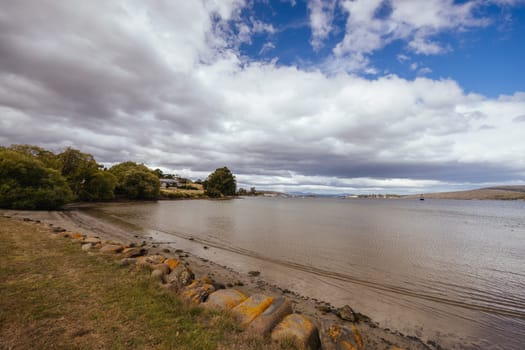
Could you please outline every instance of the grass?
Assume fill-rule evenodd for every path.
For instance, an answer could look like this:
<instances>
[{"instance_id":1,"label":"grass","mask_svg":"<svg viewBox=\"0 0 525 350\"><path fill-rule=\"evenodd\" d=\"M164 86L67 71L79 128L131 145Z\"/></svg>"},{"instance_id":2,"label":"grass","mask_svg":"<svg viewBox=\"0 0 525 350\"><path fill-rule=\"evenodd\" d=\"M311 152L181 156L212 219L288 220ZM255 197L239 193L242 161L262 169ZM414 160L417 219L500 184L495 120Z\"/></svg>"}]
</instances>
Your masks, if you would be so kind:
<instances>
[{"instance_id":1,"label":"grass","mask_svg":"<svg viewBox=\"0 0 525 350\"><path fill-rule=\"evenodd\" d=\"M0 217L0 348L26 349L30 348L47 349L130 349L201 349L232 348L231 344L239 343L239 348L258 348L264 346L264 341L253 339L244 339L237 325L228 314L188 306L149 280L149 276L128 267L121 267L110 258L98 255L90 255L80 250L78 244L63 238L55 238L45 226Z\"/></svg>"},{"instance_id":2,"label":"grass","mask_svg":"<svg viewBox=\"0 0 525 350\"><path fill-rule=\"evenodd\" d=\"M109 256L90 254L80 250L79 244L51 233L50 229L43 225L0 217L0 349L210 349L296 349L292 341L278 344L241 330L238 325L228 313L206 310L196 306L189 306L150 280L148 273L136 271L134 267L121 267Z\"/></svg>"}]
</instances>

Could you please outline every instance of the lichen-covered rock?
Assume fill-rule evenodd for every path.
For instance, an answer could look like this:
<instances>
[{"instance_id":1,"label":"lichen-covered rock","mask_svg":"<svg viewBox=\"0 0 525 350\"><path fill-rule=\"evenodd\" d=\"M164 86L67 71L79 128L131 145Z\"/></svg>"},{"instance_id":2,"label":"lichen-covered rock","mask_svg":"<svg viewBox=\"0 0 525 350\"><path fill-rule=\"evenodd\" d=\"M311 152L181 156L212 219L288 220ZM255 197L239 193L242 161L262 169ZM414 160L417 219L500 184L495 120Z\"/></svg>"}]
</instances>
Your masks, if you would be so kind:
<instances>
[{"instance_id":1,"label":"lichen-covered rock","mask_svg":"<svg viewBox=\"0 0 525 350\"><path fill-rule=\"evenodd\" d=\"M123 249L124 248L120 245L110 244L105 244L100 248L100 252L105 253L115 254L120 253Z\"/></svg>"},{"instance_id":2,"label":"lichen-covered rock","mask_svg":"<svg viewBox=\"0 0 525 350\"><path fill-rule=\"evenodd\" d=\"M147 253L147 250L143 248L139 247L127 247L129 248L124 248L122 252L123 256L129 258L134 258L138 257L143 256Z\"/></svg>"},{"instance_id":3,"label":"lichen-covered rock","mask_svg":"<svg viewBox=\"0 0 525 350\"><path fill-rule=\"evenodd\" d=\"M234 289L222 289L218 290L209 296L204 306L212 308L216 308L224 310L229 310L240 304L242 302L248 298L244 293Z\"/></svg>"},{"instance_id":4,"label":"lichen-covered rock","mask_svg":"<svg viewBox=\"0 0 525 350\"><path fill-rule=\"evenodd\" d=\"M349 328L332 322L328 320L321 321L321 330L320 328L322 346L324 350L363 350L363 340L357 328L353 325Z\"/></svg>"},{"instance_id":5,"label":"lichen-covered rock","mask_svg":"<svg viewBox=\"0 0 525 350\"><path fill-rule=\"evenodd\" d=\"M209 295L215 291L213 285L206 283L201 280L195 280L190 284L182 289L180 293L181 297L185 300L194 304L199 304L203 302L207 299Z\"/></svg>"},{"instance_id":6,"label":"lichen-covered rock","mask_svg":"<svg viewBox=\"0 0 525 350\"><path fill-rule=\"evenodd\" d=\"M273 302L273 298L262 294L255 294L250 297L232 309L232 312L238 320L243 327L247 327L252 321L266 310Z\"/></svg>"},{"instance_id":7,"label":"lichen-covered rock","mask_svg":"<svg viewBox=\"0 0 525 350\"><path fill-rule=\"evenodd\" d=\"M273 328L286 316L292 313L293 311L291 303L287 298L283 297L278 298L274 299L271 305L249 325L248 329L254 333L265 337L270 334Z\"/></svg>"},{"instance_id":8,"label":"lichen-covered rock","mask_svg":"<svg viewBox=\"0 0 525 350\"><path fill-rule=\"evenodd\" d=\"M137 266L140 268L144 268L153 269L153 266L156 265L163 263L166 260L164 256L160 255L156 255L142 256L137 258Z\"/></svg>"},{"instance_id":9,"label":"lichen-covered rock","mask_svg":"<svg viewBox=\"0 0 525 350\"><path fill-rule=\"evenodd\" d=\"M167 264L163 263L161 264L157 264L152 266L153 268L153 270L160 270L166 275L168 275L171 271L170 267Z\"/></svg>"},{"instance_id":10,"label":"lichen-covered rock","mask_svg":"<svg viewBox=\"0 0 525 350\"><path fill-rule=\"evenodd\" d=\"M96 244L101 242L102 241L98 238L94 237L91 237L87 236L89 237L84 237L83 242L85 243L89 243Z\"/></svg>"},{"instance_id":11,"label":"lichen-covered rock","mask_svg":"<svg viewBox=\"0 0 525 350\"><path fill-rule=\"evenodd\" d=\"M85 237L85 235L78 233L74 232L69 234L70 238L77 240L79 240L83 241Z\"/></svg>"},{"instance_id":12,"label":"lichen-covered rock","mask_svg":"<svg viewBox=\"0 0 525 350\"><path fill-rule=\"evenodd\" d=\"M93 249L93 244L91 243L84 243L83 245L82 243L81 249L85 251L87 251Z\"/></svg>"},{"instance_id":13,"label":"lichen-covered rock","mask_svg":"<svg viewBox=\"0 0 525 350\"><path fill-rule=\"evenodd\" d=\"M173 291L178 291L183 287L189 285L193 281L195 277L193 273L190 268L180 263L177 267L170 272L166 279L168 284L169 284L173 287L169 288Z\"/></svg>"},{"instance_id":14,"label":"lichen-covered rock","mask_svg":"<svg viewBox=\"0 0 525 350\"><path fill-rule=\"evenodd\" d=\"M166 263L172 270L175 269L180 263L180 261L176 259L172 258L165 260L164 263Z\"/></svg>"},{"instance_id":15,"label":"lichen-covered rock","mask_svg":"<svg viewBox=\"0 0 525 350\"><path fill-rule=\"evenodd\" d=\"M286 339L293 339L297 346L300 348L315 350L319 349L320 345L318 330L316 326L305 316L297 314L292 314L287 316L276 326L272 332L271 337L273 340L280 341Z\"/></svg>"}]
</instances>

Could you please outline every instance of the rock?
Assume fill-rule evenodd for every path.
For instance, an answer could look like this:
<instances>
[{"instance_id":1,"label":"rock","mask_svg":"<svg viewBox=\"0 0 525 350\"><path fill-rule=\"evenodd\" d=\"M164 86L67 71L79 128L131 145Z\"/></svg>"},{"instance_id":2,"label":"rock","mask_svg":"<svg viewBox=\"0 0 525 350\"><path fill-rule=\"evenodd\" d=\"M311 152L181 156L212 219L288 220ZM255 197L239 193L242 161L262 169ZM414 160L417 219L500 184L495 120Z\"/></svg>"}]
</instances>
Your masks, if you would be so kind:
<instances>
[{"instance_id":1,"label":"rock","mask_svg":"<svg viewBox=\"0 0 525 350\"><path fill-rule=\"evenodd\" d=\"M113 240L108 240L103 242L104 244L115 245L120 245L122 246L121 242L120 242Z\"/></svg>"},{"instance_id":2,"label":"rock","mask_svg":"<svg viewBox=\"0 0 525 350\"><path fill-rule=\"evenodd\" d=\"M180 261L176 259L170 258L163 262L166 264L173 270L174 269L180 264Z\"/></svg>"},{"instance_id":3,"label":"rock","mask_svg":"<svg viewBox=\"0 0 525 350\"><path fill-rule=\"evenodd\" d=\"M86 236L79 233L70 233L70 238L83 241L85 237Z\"/></svg>"},{"instance_id":4,"label":"rock","mask_svg":"<svg viewBox=\"0 0 525 350\"><path fill-rule=\"evenodd\" d=\"M123 256L129 258L134 258L138 257L143 256L147 253L147 250L143 248L139 247L127 247L129 248L124 248L122 252Z\"/></svg>"},{"instance_id":5,"label":"rock","mask_svg":"<svg viewBox=\"0 0 525 350\"><path fill-rule=\"evenodd\" d=\"M271 337L273 340L280 341L288 339L293 339L297 347L306 349L317 350L320 346L319 336L317 327L307 318L305 316L297 314L290 314L283 319L275 328L271 333Z\"/></svg>"},{"instance_id":6,"label":"rock","mask_svg":"<svg viewBox=\"0 0 525 350\"><path fill-rule=\"evenodd\" d=\"M122 266L126 266L131 265L136 263L136 258L124 258L120 260L119 264Z\"/></svg>"},{"instance_id":7,"label":"rock","mask_svg":"<svg viewBox=\"0 0 525 350\"><path fill-rule=\"evenodd\" d=\"M192 271L186 265L179 264L176 268L171 271L169 275L167 275L167 283L173 285L171 290L179 291L183 287L189 285L193 281L195 277Z\"/></svg>"},{"instance_id":8,"label":"rock","mask_svg":"<svg viewBox=\"0 0 525 350\"><path fill-rule=\"evenodd\" d=\"M255 277L260 275L260 272L258 271L249 271L248 274L250 276Z\"/></svg>"},{"instance_id":9,"label":"rock","mask_svg":"<svg viewBox=\"0 0 525 350\"><path fill-rule=\"evenodd\" d=\"M101 252L106 253L114 254L119 253L123 250L123 247L121 245L109 244L104 244L100 249Z\"/></svg>"},{"instance_id":10,"label":"rock","mask_svg":"<svg viewBox=\"0 0 525 350\"><path fill-rule=\"evenodd\" d=\"M152 266L153 268L153 270L160 270L166 275L168 275L171 271L170 267L167 264L163 263L161 264L157 264Z\"/></svg>"},{"instance_id":11,"label":"rock","mask_svg":"<svg viewBox=\"0 0 525 350\"><path fill-rule=\"evenodd\" d=\"M321 341L324 350L338 350L342 349L355 350L363 350L363 342L360 334L356 327L352 324L350 329L346 327L336 324L328 320L321 321Z\"/></svg>"},{"instance_id":12,"label":"rock","mask_svg":"<svg viewBox=\"0 0 525 350\"><path fill-rule=\"evenodd\" d=\"M217 282L213 282L212 284L217 292L217 290L225 289L226 287L223 283Z\"/></svg>"},{"instance_id":13,"label":"rock","mask_svg":"<svg viewBox=\"0 0 525 350\"><path fill-rule=\"evenodd\" d=\"M165 261L165 257L157 254L158 255L142 256L137 258L137 266L140 268L146 268L153 269L153 266L159 264L163 263Z\"/></svg>"},{"instance_id":14,"label":"rock","mask_svg":"<svg viewBox=\"0 0 525 350\"><path fill-rule=\"evenodd\" d=\"M320 305L316 306L316 309L320 311L325 314L327 313L331 313L332 311L331 307L326 305Z\"/></svg>"},{"instance_id":15,"label":"rock","mask_svg":"<svg viewBox=\"0 0 525 350\"><path fill-rule=\"evenodd\" d=\"M241 303L247 299L247 296L243 293L237 290L233 289L222 289L218 290L209 296L204 306L212 308L216 308L224 310L229 310L233 308Z\"/></svg>"},{"instance_id":16,"label":"rock","mask_svg":"<svg viewBox=\"0 0 525 350\"><path fill-rule=\"evenodd\" d=\"M166 248L165 248L161 251L164 253L170 253L170 249Z\"/></svg>"},{"instance_id":17,"label":"rock","mask_svg":"<svg viewBox=\"0 0 525 350\"><path fill-rule=\"evenodd\" d=\"M353 310L349 305L346 305L341 308L337 310L337 316L343 320L352 322L356 322L357 320L356 316Z\"/></svg>"},{"instance_id":18,"label":"rock","mask_svg":"<svg viewBox=\"0 0 525 350\"><path fill-rule=\"evenodd\" d=\"M290 301L284 297L280 297L273 300L272 304L258 317L249 325L248 329L256 334L260 335L264 337L268 336L274 327L286 316L293 312L292 307Z\"/></svg>"},{"instance_id":19,"label":"rock","mask_svg":"<svg viewBox=\"0 0 525 350\"><path fill-rule=\"evenodd\" d=\"M159 269L154 269L151 273L150 277L154 280L163 283L165 283L165 275L163 271Z\"/></svg>"},{"instance_id":20,"label":"rock","mask_svg":"<svg viewBox=\"0 0 525 350\"><path fill-rule=\"evenodd\" d=\"M250 297L232 309L232 312L237 319L243 327L247 327L252 321L266 310L273 302L273 298L262 294L255 294Z\"/></svg>"},{"instance_id":21,"label":"rock","mask_svg":"<svg viewBox=\"0 0 525 350\"><path fill-rule=\"evenodd\" d=\"M93 248L93 244L91 243L84 243L83 245L82 243L81 249L85 251L91 250Z\"/></svg>"},{"instance_id":22,"label":"rock","mask_svg":"<svg viewBox=\"0 0 525 350\"><path fill-rule=\"evenodd\" d=\"M66 232L66 230L64 228L60 227L54 227L52 231L55 233L59 233Z\"/></svg>"},{"instance_id":23,"label":"rock","mask_svg":"<svg viewBox=\"0 0 525 350\"><path fill-rule=\"evenodd\" d=\"M199 304L203 302L207 299L209 295L215 291L214 287L210 284L206 283L202 281L194 281L189 285L183 288L180 294L183 299L194 304Z\"/></svg>"},{"instance_id":24,"label":"rock","mask_svg":"<svg viewBox=\"0 0 525 350\"><path fill-rule=\"evenodd\" d=\"M101 240L95 237L91 237L87 236L88 237L84 237L83 242L85 243L89 243L96 244L101 242Z\"/></svg>"}]
</instances>

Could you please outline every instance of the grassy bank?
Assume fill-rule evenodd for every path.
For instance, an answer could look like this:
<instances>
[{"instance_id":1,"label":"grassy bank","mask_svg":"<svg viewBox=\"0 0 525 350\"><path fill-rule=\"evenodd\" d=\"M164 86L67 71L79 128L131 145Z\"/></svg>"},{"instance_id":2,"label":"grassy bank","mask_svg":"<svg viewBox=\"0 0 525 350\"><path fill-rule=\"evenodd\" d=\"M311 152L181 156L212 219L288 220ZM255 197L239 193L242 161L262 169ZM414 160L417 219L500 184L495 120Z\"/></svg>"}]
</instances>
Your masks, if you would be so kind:
<instances>
[{"instance_id":1,"label":"grassy bank","mask_svg":"<svg viewBox=\"0 0 525 350\"><path fill-rule=\"evenodd\" d=\"M43 225L0 217L0 347L25 349L30 348L118 348L193 349L264 348L265 344L259 340L243 338L236 324L229 315L188 306L149 280L149 274L138 272L128 267L121 267L110 258L81 251L79 245L67 239L57 238Z\"/></svg>"}]
</instances>

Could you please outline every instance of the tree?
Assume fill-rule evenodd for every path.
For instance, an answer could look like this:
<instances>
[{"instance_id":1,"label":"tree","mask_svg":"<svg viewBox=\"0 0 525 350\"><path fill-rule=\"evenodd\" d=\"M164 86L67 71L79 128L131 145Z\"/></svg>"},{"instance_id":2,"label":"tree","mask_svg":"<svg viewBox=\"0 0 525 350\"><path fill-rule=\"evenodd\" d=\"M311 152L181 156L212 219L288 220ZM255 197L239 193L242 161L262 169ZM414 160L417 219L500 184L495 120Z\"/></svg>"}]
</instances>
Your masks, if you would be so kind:
<instances>
[{"instance_id":1,"label":"tree","mask_svg":"<svg viewBox=\"0 0 525 350\"><path fill-rule=\"evenodd\" d=\"M160 193L160 182L156 173L142 164L137 164L133 162L126 162L115 165L108 171L115 176L117 180L117 185L115 190L116 194L124 196L130 199L157 199Z\"/></svg>"},{"instance_id":2,"label":"tree","mask_svg":"<svg viewBox=\"0 0 525 350\"><path fill-rule=\"evenodd\" d=\"M16 209L28 209L32 210L37 209L59 209L65 204L73 199L73 195L66 181L57 170L45 166L43 162L28 154L7 149L0 149L0 207Z\"/></svg>"},{"instance_id":3,"label":"tree","mask_svg":"<svg viewBox=\"0 0 525 350\"><path fill-rule=\"evenodd\" d=\"M61 173L67 180L70 187L78 200L87 201L107 200L114 198L114 191L117 181L114 175L101 170L101 166L97 163L91 154L83 153L78 150L72 148L68 148L58 155L61 167L60 166Z\"/></svg>"},{"instance_id":4,"label":"tree","mask_svg":"<svg viewBox=\"0 0 525 350\"><path fill-rule=\"evenodd\" d=\"M207 180L203 182L203 186L205 190L207 195L213 198L223 196L231 196L235 195L236 191L236 181L235 177L227 167L217 168L213 173L208 176Z\"/></svg>"}]
</instances>

